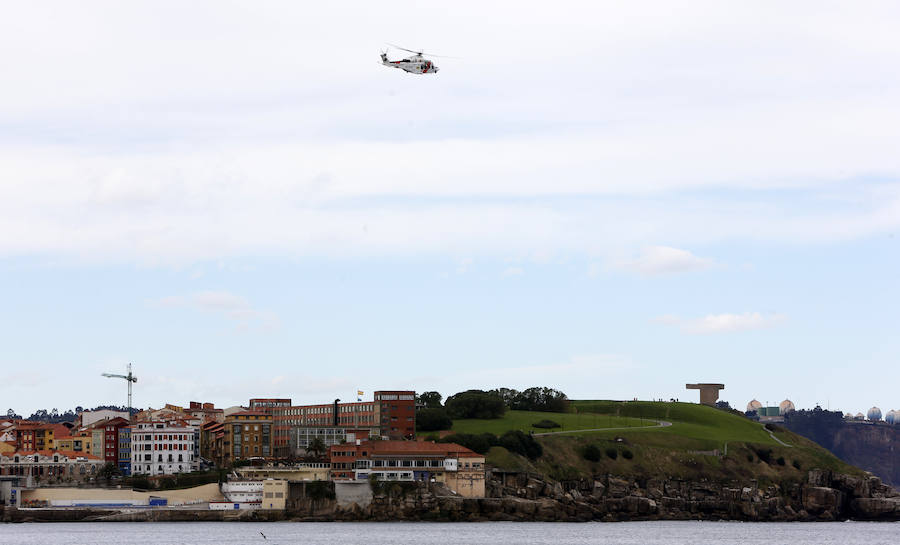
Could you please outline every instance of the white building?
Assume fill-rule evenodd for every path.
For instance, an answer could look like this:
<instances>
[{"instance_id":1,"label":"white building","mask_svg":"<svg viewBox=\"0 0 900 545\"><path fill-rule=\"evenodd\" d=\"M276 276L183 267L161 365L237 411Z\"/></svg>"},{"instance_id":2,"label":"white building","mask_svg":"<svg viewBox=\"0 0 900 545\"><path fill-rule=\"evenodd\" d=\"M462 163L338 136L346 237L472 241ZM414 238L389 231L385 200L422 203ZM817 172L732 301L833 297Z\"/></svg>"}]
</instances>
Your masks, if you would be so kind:
<instances>
[{"instance_id":1,"label":"white building","mask_svg":"<svg viewBox=\"0 0 900 545\"><path fill-rule=\"evenodd\" d=\"M167 475L198 470L198 461L195 455L196 442L195 428L182 421L144 421L135 423L132 427L131 437L132 475Z\"/></svg>"},{"instance_id":2,"label":"white building","mask_svg":"<svg viewBox=\"0 0 900 545\"><path fill-rule=\"evenodd\" d=\"M228 502L240 503L253 502L261 502L263 497L263 486L264 484L262 480L249 480L247 481L231 481L221 484L220 488L223 495Z\"/></svg>"}]
</instances>

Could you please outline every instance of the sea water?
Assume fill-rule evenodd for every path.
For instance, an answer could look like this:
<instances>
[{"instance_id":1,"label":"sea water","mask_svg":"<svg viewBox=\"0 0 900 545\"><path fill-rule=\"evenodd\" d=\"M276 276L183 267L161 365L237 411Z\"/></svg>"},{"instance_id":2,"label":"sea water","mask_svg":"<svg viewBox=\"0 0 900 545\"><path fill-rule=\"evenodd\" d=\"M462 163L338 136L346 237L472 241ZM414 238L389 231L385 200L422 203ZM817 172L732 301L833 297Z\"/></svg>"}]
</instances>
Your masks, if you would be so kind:
<instances>
[{"instance_id":1,"label":"sea water","mask_svg":"<svg viewBox=\"0 0 900 545\"><path fill-rule=\"evenodd\" d=\"M900 545L900 523L841 522L837 523L775 523L693 522L558 523L403 523L330 523L170 522L148 523L38 523L0 524L0 545L34 545L57 544L71 545L142 544L166 545L197 544L285 545L289 544L336 545L458 545L462 544L517 545L615 544L628 545L670 544L675 545L715 544L766 545Z\"/></svg>"}]
</instances>

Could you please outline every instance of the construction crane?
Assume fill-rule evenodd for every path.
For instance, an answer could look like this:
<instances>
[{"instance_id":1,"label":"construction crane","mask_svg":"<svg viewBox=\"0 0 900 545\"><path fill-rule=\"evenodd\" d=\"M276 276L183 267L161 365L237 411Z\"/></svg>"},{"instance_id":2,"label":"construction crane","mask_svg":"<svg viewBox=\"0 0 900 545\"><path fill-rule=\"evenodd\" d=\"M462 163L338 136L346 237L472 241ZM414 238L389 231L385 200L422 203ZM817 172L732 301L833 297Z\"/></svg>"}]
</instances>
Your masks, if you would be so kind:
<instances>
[{"instance_id":1,"label":"construction crane","mask_svg":"<svg viewBox=\"0 0 900 545\"><path fill-rule=\"evenodd\" d=\"M109 378L118 378L125 379L128 384L128 407L129 423L132 418L132 383L137 383L137 377L134 376L132 372L132 363L128 362L128 374L124 375L107 373L102 373L102 376Z\"/></svg>"}]
</instances>

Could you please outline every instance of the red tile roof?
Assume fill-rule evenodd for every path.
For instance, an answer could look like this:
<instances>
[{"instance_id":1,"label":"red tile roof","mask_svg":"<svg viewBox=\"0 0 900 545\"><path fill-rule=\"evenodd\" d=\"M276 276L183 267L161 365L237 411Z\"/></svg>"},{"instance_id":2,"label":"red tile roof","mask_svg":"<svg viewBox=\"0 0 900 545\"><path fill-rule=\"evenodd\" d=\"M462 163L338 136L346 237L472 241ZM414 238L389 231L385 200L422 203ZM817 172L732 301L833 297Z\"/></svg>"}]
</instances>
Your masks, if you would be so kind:
<instances>
[{"instance_id":1,"label":"red tile roof","mask_svg":"<svg viewBox=\"0 0 900 545\"><path fill-rule=\"evenodd\" d=\"M439 455L446 456L451 455L459 457L480 457L483 456L463 446L453 443L441 443L409 441L375 441L367 443L370 447L373 455L405 454L410 455Z\"/></svg>"}]
</instances>

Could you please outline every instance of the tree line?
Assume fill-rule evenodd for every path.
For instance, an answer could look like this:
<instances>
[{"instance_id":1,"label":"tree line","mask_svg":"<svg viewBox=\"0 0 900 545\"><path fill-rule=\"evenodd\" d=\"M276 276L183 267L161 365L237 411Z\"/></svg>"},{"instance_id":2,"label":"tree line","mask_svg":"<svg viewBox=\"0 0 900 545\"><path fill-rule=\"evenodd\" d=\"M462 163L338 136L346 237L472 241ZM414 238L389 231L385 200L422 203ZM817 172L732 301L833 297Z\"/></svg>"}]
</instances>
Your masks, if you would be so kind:
<instances>
[{"instance_id":1,"label":"tree line","mask_svg":"<svg viewBox=\"0 0 900 545\"><path fill-rule=\"evenodd\" d=\"M502 418L507 410L515 410L549 412L568 412L569 402L566 394L558 390L546 387L533 387L522 391L509 388L499 388L487 391L472 389L452 395L442 404L442 395L435 391L424 392L417 397L417 414L416 418L418 431L434 431L450 429L453 419L465 419L469 418L484 419Z\"/></svg>"},{"instance_id":2,"label":"tree line","mask_svg":"<svg viewBox=\"0 0 900 545\"><path fill-rule=\"evenodd\" d=\"M74 422L78 414L86 410L111 410L123 412L127 412L128 408L123 406L109 405L102 405L89 409L85 409L78 405L74 410L70 409L61 413L56 407L50 410L44 409L39 409L23 420L25 420L49 423L59 423ZM6 418L13 419L24 419L14 409L9 408L7 412ZM141 409L132 408L132 414L136 414Z\"/></svg>"}]
</instances>

